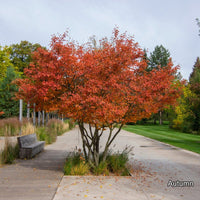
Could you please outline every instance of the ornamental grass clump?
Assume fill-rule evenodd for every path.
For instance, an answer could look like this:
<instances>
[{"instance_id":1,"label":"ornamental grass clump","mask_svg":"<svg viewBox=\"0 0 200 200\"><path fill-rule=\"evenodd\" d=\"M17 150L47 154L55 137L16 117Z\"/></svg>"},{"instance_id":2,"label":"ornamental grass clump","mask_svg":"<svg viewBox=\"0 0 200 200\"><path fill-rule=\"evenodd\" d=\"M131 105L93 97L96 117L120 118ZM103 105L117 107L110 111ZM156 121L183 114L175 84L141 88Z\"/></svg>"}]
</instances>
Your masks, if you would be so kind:
<instances>
[{"instance_id":1,"label":"ornamental grass clump","mask_svg":"<svg viewBox=\"0 0 200 200\"><path fill-rule=\"evenodd\" d=\"M110 175L125 176L130 176L128 164L128 160L129 154L132 150L132 148L126 147L125 150L120 153L119 152L117 153L111 154L111 150L109 153L105 162L102 159L104 154L100 154L100 158L99 165L97 166L90 164L92 163L87 162L83 156L83 154L80 149L78 151L76 150L67 157L66 162L64 168L64 174L67 175L86 175L88 174L108 176Z\"/></svg>"},{"instance_id":2,"label":"ornamental grass clump","mask_svg":"<svg viewBox=\"0 0 200 200\"><path fill-rule=\"evenodd\" d=\"M68 123L64 123L63 121L56 119L52 119L48 122L47 126L49 130L49 131L54 132L55 132L57 136L60 136L61 135L69 129L69 125Z\"/></svg>"},{"instance_id":3,"label":"ornamental grass clump","mask_svg":"<svg viewBox=\"0 0 200 200\"><path fill-rule=\"evenodd\" d=\"M1 164L12 164L17 157L18 159L19 152L19 148L18 144L14 145L13 144L9 142L8 138L6 138L4 150L0 153L0 156Z\"/></svg>"},{"instance_id":4,"label":"ornamental grass clump","mask_svg":"<svg viewBox=\"0 0 200 200\"><path fill-rule=\"evenodd\" d=\"M70 154L66 160L66 162L64 168L64 174L67 175L84 175L89 174L90 170L89 164L85 162L85 159L84 159L82 154L79 152L75 152Z\"/></svg>"},{"instance_id":5,"label":"ornamental grass clump","mask_svg":"<svg viewBox=\"0 0 200 200\"><path fill-rule=\"evenodd\" d=\"M21 124L19 120L17 117L13 117L11 118L1 119L0 122L0 136L18 136L20 133L21 131L22 135L25 135L34 133L34 128L32 124L25 118L24 117Z\"/></svg>"},{"instance_id":6,"label":"ornamental grass clump","mask_svg":"<svg viewBox=\"0 0 200 200\"><path fill-rule=\"evenodd\" d=\"M108 155L107 159L108 167L109 171L117 175L125 176L129 176L129 172L126 165L128 161L128 154L125 152L121 152L123 153L117 153L112 155Z\"/></svg>"},{"instance_id":7,"label":"ornamental grass clump","mask_svg":"<svg viewBox=\"0 0 200 200\"><path fill-rule=\"evenodd\" d=\"M19 135L20 127L21 125L17 117L13 117L11 118L1 119L0 122L0 135L3 136L12 136Z\"/></svg>"},{"instance_id":8,"label":"ornamental grass clump","mask_svg":"<svg viewBox=\"0 0 200 200\"><path fill-rule=\"evenodd\" d=\"M39 140L41 141L45 141L47 145L48 144L51 144L56 141L57 137L58 136L62 135L64 133L69 130L69 124L57 119L51 119L47 124L47 126L45 127L37 127L36 132Z\"/></svg>"}]
</instances>

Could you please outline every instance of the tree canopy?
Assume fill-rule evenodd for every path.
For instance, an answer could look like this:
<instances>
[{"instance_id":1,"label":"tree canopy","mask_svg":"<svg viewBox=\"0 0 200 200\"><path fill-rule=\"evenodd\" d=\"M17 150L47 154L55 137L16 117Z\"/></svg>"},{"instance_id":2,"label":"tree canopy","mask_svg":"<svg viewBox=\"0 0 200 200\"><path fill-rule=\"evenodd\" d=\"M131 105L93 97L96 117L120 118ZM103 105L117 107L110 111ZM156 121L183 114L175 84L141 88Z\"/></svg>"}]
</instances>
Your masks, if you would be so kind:
<instances>
[{"instance_id":1,"label":"tree canopy","mask_svg":"<svg viewBox=\"0 0 200 200\"><path fill-rule=\"evenodd\" d=\"M60 36L53 36L51 43L51 48L48 50L40 48L33 55L33 62L25 71L26 78L16 81L19 86L19 90L17 97L25 100L26 102L35 103L38 110L56 110L68 117L72 118L78 122L81 133L83 144L83 148L86 159L97 166L99 163L99 141L105 129L109 130L107 141L103 153L105 159L109 147L121 129L122 126L128 122L135 122L143 118L147 118L153 113L157 113L161 104L166 105L173 104L176 100L180 93L181 88L179 83L174 81L175 75L178 67L173 67L173 63L169 60L165 67L162 68L158 66L159 70L155 69L147 71L147 64L144 58L144 52L139 47L132 36L129 36L125 33L120 35L117 28L113 30L113 34L109 41L106 37L99 41L100 45L98 48L90 43L86 45L79 45L68 39L66 33ZM84 123L89 124L89 131L84 127ZM114 128L118 127L119 123L119 127L114 133Z\"/></svg>"}]
</instances>

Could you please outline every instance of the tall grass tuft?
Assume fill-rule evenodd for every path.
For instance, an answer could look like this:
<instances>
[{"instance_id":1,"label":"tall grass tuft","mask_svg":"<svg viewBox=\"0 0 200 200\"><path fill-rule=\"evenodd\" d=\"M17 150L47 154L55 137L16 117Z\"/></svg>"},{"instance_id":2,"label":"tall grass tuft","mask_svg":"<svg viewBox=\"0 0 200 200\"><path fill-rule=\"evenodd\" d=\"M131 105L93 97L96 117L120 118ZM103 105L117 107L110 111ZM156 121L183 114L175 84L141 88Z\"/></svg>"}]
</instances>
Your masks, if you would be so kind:
<instances>
[{"instance_id":1,"label":"tall grass tuft","mask_svg":"<svg viewBox=\"0 0 200 200\"><path fill-rule=\"evenodd\" d=\"M22 135L26 135L30 134L35 133L35 129L36 130L32 123L28 122L29 123L26 123L22 126L21 131Z\"/></svg>"},{"instance_id":2,"label":"tall grass tuft","mask_svg":"<svg viewBox=\"0 0 200 200\"><path fill-rule=\"evenodd\" d=\"M8 138L7 137L5 142L5 146L4 150L1 152L0 156L1 162L1 164L12 164L17 157L18 157L19 153L19 148L18 144L14 145L13 144L9 142Z\"/></svg>"},{"instance_id":3,"label":"tall grass tuft","mask_svg":"<svg viewBox=\"0 0 200 200\"><path fill-rule=\"evenodd\" d=\"M61 121L62 120L55 119L51 119L47 124L47 126L45 127L37 127L36 132L39 140L42 140L46 142L46 144L50 144L56 141L57 137L58 136L62 135L64 133L68 130L69 130L69 124Z\"/></svg>"},{"instance_id":4,"label":"tall grass tuft","mask_svg":"<svg viewBox=\"0 0 200 200\"><path fill-rule=\"evenodd\" d=\"M106 162L100 162L100 164L99 165L92 168L92 173L93 171L94 175L104 175L108 176L109 174L108 163Z\"/></svg>"},{"instance_id":5,"label":"tall grass tuft","mask_svg":"<svg viewBox=\"0 0 200 200\"><path fill-rule=\"evenodd\" d=\"M56 119L52 119L48 122L47 126L49 130L49 131L54 132L55 132L57 136L61 135L69 129L69 124L65 123L60 120Z\"/></svg>"},{"instance_id":6,"label":"tall grass tuft","mask_svg":"<svg viewBox=\"0 0 200 200\"><path fill-rule=\"evenodd\" d=\"M23 118L22 123L20 123L18 118L17 117L13 117L11 118L1 119L0 122L0 136L18 136L20 132L20 130L22 130L22 134L34 133L33 127L28 121L26 118ZM31 132L32 130L33 132ZM29 133L26 133L27 132Z\"/></svg>"},{"instance_id":7,"label":"tall grass tuft","mask_svg":"<svg viewBox=\"0 0 200 200\"><path fill-rule=\"evenodd\" d=\"M82 154L78 152L75 152L73 153L69 156L68 157L66 160L66 162L64 166L64 174L67 175L85 175L89 173L90 172L90 168L88 163L86 163L84 158L83 158Z\"/></svg>"},{"instance_id":8,"label":"tall grass tuft","mask_svg":"<svg viewBox=\"0 0 200 200\"><path fill-rule=\"evenodd\" d=\"M127 176L129 175L129 173L127 169L126 165L128 161L128 155L125 153L115 153L117 154L110 155L107 157L107 161L109 170L110 171L116 174L116 175L120 175Z\"/></svg>"},{"instance_id":9,"label":"tall grass tuft","mask_svg":"<svg viewBox=\"0 0 200 200\"><path fill-rule=\"evenodd\" d=\"M93 173L95 175L102 175L107 176L111 174L111 175L124 176L130 176L129 170L130 166L128 166L128 156L130 152L131 152L133 148L127 147L121 153L117 153L111 154L111 150L109 153L105 162L101 161L103 157L101 153L100 158L100 162L98 166L95 166L86 162L80 149L79 149L77 153L77 149L67 157L64 168L64 174L67 175L84 175L89 173Z\"/></svg>"},{"instance_id":10,"label":"tall grass tuft","mask_svg":"<svg viewBox=\"0 0 200 200\"><path fill-rule=\"evenodd\" d=\"M0 135L3 136L14 136L19 134L21 124L20 123L17 117L12 117L14 118L1 119L0 122Z\"/></svg>"}]
</instances>

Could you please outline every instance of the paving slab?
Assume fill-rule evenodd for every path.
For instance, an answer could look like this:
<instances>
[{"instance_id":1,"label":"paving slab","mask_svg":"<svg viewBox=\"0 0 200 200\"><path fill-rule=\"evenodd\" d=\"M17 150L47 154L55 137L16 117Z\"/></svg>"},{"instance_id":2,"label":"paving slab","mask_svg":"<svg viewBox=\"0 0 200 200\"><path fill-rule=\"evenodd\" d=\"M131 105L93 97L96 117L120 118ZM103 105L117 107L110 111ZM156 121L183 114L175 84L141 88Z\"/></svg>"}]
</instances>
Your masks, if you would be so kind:
<instances>
[{"instance_id":1,"label":"paving slab","mask_svg":"<svg viewBox=\"0 0 200 200\"><path fill-rule=\"evenodd\" d=\"M145 194L138 186L135 181L132 177L124 177L108 176L110 177L102 176L64 176L59 186L55 196L54 200L65 200L63 199L70 200L113 200L145 200L149 199L145 196Z\"/></svg>"}]
</instances>

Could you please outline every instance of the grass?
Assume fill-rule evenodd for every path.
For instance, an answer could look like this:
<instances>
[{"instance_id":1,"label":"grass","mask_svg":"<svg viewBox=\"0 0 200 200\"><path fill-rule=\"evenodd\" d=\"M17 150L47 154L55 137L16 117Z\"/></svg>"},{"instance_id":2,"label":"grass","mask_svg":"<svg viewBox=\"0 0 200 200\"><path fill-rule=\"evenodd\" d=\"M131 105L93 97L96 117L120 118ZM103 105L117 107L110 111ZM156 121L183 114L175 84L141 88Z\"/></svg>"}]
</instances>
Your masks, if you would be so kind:
<instances>
[{"instance_id":1,"label":"grass","mask_svg":"<svg viewBox=\"0 0 200 200\"><path fill-rule=\"evenodd\" d=\"M170 129L168 125L126 125L123 129L140 135L154 139L168 144L178 147L191 151L198 153L200 153L200 135L195 135L183 133L172 129Z\"/></svg>"}]
</instances>

